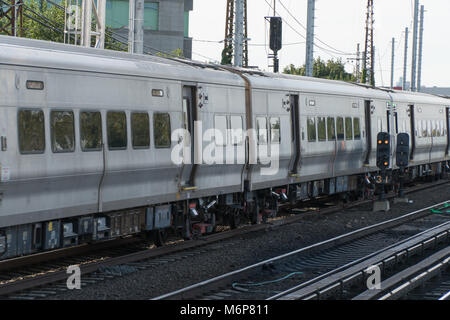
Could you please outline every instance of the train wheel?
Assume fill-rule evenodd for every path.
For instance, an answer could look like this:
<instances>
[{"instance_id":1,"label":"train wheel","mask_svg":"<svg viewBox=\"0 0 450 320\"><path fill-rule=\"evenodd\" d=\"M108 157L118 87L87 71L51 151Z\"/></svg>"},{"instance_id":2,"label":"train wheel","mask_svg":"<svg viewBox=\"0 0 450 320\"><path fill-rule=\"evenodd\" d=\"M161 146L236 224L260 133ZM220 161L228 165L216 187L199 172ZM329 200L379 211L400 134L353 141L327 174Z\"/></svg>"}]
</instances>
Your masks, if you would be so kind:
<instances>
[{"instance_id":1,"label":"train wheel","mask_svg":"<svg viewBox=\"0 0 450 320\"><path fill-rule=\"evenodd\" d=\"M163 229L157 229L159 230L155 230L153 235L154 237L154 242L157 247L160 247L164 245L167 240L168 236L167 230Z\"/></svg>"}]
</instances>

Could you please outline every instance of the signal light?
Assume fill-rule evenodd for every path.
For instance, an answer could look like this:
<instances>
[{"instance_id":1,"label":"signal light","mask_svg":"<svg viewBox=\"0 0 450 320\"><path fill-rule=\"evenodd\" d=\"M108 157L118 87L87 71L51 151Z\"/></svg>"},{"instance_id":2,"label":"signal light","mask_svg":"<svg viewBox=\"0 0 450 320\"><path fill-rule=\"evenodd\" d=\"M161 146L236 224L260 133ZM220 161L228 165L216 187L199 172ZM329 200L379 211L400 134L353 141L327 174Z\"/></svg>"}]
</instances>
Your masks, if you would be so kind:
<instances>
[{"instance_id":1,"label":"signal light","mask_svg":"<svg viewBox=\"0 0 450 320\"><path fill-rule=\"evenodd\" d=\"M384 132L380 132L377 137L378 144L377 147L377 159L376 163L378 168L382 170L389 168L390 164L390 137L388 133Z\"/></svg>"}]
</instances>

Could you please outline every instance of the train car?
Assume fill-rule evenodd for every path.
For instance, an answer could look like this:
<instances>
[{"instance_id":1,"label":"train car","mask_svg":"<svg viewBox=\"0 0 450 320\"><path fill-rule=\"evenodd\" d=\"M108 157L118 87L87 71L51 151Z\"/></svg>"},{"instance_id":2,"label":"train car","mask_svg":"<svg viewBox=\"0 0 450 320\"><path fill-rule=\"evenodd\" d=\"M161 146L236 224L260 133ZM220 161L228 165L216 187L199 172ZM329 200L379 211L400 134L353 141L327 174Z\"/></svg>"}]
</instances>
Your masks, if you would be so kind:
<instances>
[{"instance_id":1,"label":"train car","mask_svg":"<svg viewBox=\"0 0 450 320\"><path fill-rule=\"evenodd\" d=\"M376 174L376 134L384 130L391 134L391 159L395 159L395 137L400 131L411 134L410 176L437 175L447 168L449 146L449 100L439 97L374 88L343 82L275 74L183 60L138 55L31 40L0 36L0 259L89 242L139 234L151 235L161 245L168 230L188 239L195 233L211 233L219 222L235 226L243 216L255 223L276 214L279 202L302 200L330 194L361 195L363 178ZM391 160L393 172L398 169Z\"/></svg>"}]
</instances>

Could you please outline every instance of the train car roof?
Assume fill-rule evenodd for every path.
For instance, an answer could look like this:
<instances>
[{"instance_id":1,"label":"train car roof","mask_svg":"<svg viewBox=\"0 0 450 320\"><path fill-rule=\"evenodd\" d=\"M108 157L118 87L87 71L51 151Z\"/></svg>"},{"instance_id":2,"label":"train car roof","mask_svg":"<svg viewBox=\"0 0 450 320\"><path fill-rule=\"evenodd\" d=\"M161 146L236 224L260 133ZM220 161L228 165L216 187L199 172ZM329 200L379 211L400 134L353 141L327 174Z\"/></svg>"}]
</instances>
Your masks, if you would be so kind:
<instances>
[{"instance_id":1,"label":"train car roof","mask_svg":"<svg viewBox=\"0 0 450 320\"><path fill-rule=\"evenodd\" d=\"M5 64L58 69L116 74L157 78L162 79L204 83L206 78L208 83L214 83L238 86L245 86L244 82L238 75L221 69L217 66L204 64L189 60L173 59L149 55L132 54L123 52L77 46L46 41L5 36L0 36L0 64Z\"/></svg>"}]
</instances>

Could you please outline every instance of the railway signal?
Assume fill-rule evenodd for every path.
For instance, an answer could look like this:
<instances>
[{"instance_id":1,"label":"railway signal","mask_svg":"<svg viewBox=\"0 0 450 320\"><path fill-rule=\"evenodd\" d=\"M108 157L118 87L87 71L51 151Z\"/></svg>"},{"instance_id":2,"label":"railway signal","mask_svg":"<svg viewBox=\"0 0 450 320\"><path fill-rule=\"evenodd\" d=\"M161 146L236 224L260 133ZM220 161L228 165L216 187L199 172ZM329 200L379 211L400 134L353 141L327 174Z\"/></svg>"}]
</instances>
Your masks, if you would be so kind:
<instances>
[{"instance_id":1,"label":"railway signal","mask_svg":"<svg viewBox=\"0 0 450 320\"><path fill-rule=\"evenodd\" d=\"M377 161L376 163L378 168L382 170L382 171L390 167L390 136L388 133L384 132L380 132L377 136Z\"/></svg>"},{"instance_id":2,"label":"railway signal","mask_svg":"<svg viewBox=\"0 0 450 320\"><path fill-rule=\"evenodd\" d=\"M409 160L409 135L406 133L401 133L397 135L396 160L396 165L401 168L408 166Z\"/></svg>"},{"instance_id":3,"label":"railway signal","mask_svg":"<svg viewBox=\"0 0 450 320\"><path fill-rule=\"evenodd\" d=\"M404 195L403 182L405 174L405 170L409 163L409 134L405 133L401 133L397 135L396 158L396 165L400 168L399 173L400 186L399 187L399 199L395 199L395 202L408 202L408 199Z\"/></svg>"}]
</instances>

